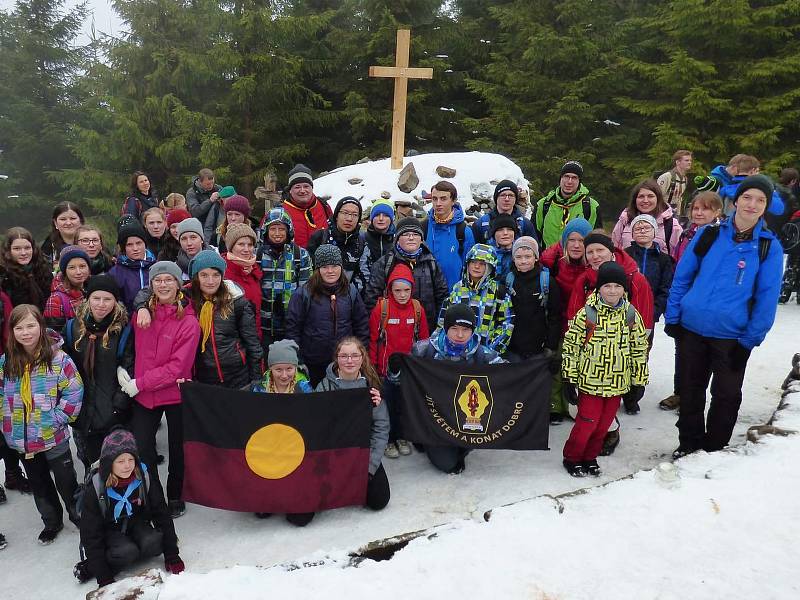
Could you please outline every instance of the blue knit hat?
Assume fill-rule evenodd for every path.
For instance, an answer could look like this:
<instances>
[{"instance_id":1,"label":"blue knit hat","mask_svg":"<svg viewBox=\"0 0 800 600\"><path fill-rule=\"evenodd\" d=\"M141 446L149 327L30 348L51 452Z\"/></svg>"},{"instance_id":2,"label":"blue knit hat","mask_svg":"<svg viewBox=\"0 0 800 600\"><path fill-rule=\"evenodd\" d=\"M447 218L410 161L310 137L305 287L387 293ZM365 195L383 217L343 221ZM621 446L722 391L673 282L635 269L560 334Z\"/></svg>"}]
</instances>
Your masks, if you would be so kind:
<instances>
[{"instance_id":1,"label":"blue knit hat","mask_svg":"<svg viewBox=\"0 0 800 600\"><path fill-rule=\"evenodd\" d=\"M203 250L196 255L189 263L188 269L190 278L192 278L203 269L210 268L216 269L224 276L226 270L227 264L223 258L216 252L212 250Z\"/></svg>"},{"instance_id":2,"label":"blue knit hat","mask_svg":"<svg viewBox=\"0 0 800 600\"><path fill-rule=\"evenodd\" d=\"M390 201L381 199L375 202L372 206L370 212L370 222L379 214L383 214L389 217L391 222L393 222L395 217L394 210Z\"/></svg>"},{"instance_id":3,"label":"blue knit hat","mask_svg":"<svg viewBox=\"0 0 800 600\"><path fill-rule=\"evenodd\" d=\"M561 239L562 250L566 248L567 240L570 234L576 232L580 233L584 239L592 230L592 226L584 217L578 217L569 221L565 227Z\"/></svg>"},{"instance_id":4,"label":"blue knit hat","mask_svg":"<svg viewBox=\"0 0 800 600\"><path fill-rule=\"evenodd\" d=\"M64 246L60 253L59 262L59 268L61 273L65 273L67 266L72 259L79 258L84 260L88 266L90 263L89 255L80 247L74 245Z\"/></svg>"}]
</instances>

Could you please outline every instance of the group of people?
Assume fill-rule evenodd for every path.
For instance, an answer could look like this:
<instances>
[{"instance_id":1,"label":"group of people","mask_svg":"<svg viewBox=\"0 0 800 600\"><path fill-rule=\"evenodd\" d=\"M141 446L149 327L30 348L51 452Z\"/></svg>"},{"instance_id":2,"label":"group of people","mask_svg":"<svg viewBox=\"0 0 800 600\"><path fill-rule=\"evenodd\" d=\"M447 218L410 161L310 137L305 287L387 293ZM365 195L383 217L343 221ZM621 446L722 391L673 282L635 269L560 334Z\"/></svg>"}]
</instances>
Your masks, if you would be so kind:
<instances>
[{"instance_id":1,"label":"group of people","mask_svg":"<svg viewBox=\"0 0 800 600\"><path fill-rule=\"evenodd\" d=\"M570 476L601 475L597 456L614 450L607 433L622 403L627 414L636 415L648 381L647 359L655 325L663 316L666 331L675 341L675 393L661 402L662 409L680 409L676 458L698 450L719 450L729 442L737 416L747 358L773 325L781 286L783 248L764 220L776 201L775 185L764 175L750 174L737 180L728 217L721 194L702 188L684 205L687 155L676 156L677 177L650 178L636 185L610 236L602 228L599 205L584 183L584 168L575 160L562 165L558 187L531 206L515 181L499 181L491 210L468 220L453 183L443 180L432 186L426 218L402 216L390 200L343 197L332 208L314 195L312 173L301 164L290 171L283 202L256 220L249 200L230 186L219 186L211 169L201 169L186 194L171 193L161 202L146 173L135 172L118 227L115 252L110 252L100 229L86 222L79 206L63 201L53 209L51 233L40 246L26 228L7 230L0 255L0 297L3 331L0 337L0 411L6 488L31 493L44 525L38 541L50 544L63 528L64 513L80 530L84 558L75 568L79 579L94 577L102 587L132 560L162 554L171 573L183 571L172 520L183 515L183 430L180 385L188 380L262 393L307 393L357 387L368 388L373 417L365 505L377 511L390 502L389 480L381 461L411 454L415 450L402 429L402 399L400 354L475 364L514 362L545 355L552 375L550 422L555 426L569 417L569 404L577 404L577 416L562 454ZM459 447L419 447L435 468L447 473L462 473L468 451ZM168 436L168 478L163 489L158 472L157 430L165 416ZM87 477L79 487L70 446L71 436ZM314 513L286 515L291 524L308 525ZM711 408L705 420L706 388L712 375Z\"/></svg>"}]
</instances>

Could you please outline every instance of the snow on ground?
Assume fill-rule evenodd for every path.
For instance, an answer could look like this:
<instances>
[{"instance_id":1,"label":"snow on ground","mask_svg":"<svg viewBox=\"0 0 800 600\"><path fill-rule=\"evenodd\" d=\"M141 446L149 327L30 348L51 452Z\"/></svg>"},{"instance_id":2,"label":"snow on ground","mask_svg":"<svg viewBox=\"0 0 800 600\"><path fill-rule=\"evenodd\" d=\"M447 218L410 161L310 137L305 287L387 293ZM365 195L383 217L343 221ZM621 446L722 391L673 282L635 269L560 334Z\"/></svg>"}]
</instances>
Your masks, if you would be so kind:
<instances>
[{"instance_id":1,"label":"snow on ground","mask_svg":"<svg viewBox=\"0 0 800 600\"><path fill-rule=\"evenodd\" d=\"M496 510L490 524L481 524L485 510L545 494L558 495L589 485L599 485L654 466L677 446L676 414L658 409L657 402L672 391L673 346L659 325L650 359L651 378L639 416L620 415L623 439L614 456L599 459L606 474L598 480L572 479L561 467L561 451L571 425L551 427L550 452L477 451L468 456L466 472L456 477L439 473L419 454L385 462L393 497L387 509L375 513L363 508L346 508L320 513L308 527L299 530L277 515L261 522L252 515L193 506L175 523L188 573L172 579L159 598L218 598L231 593L234 581L239 600L281 590L281 598L305 598L324 590L326 598L408 597L427 598L458 591L468 598L488 593L507 598L709 598L796 598L800 552L798 516L800 437L773 440L739 454L722 453L680 461L683 483L679 490L659 490L648 471L602 490L566 500L564 515L559 515L550 499L538 499L510 509ZM9 502L0 507L0 528L10 544L0 555L3 572L3 598L81 599L95 586L77 584L70 571L78 558L78 533L70 523L52 546L42 547L35 542L42 525L31 498L9 491ZM732 444L742 445L747 427L767 421L776 407L793 352L800 351L797 340L800 305L779 306L776 323L764 344L753 352L745 382L744 400ZM320 568L287 573L243 568L342 556L374 540L453 522L436 541L418 540L385 563L364 562L358 569ZM163 564L155 559L126 574L130 575ZM204 578L200 574L238 565L242 567ZM165 428L159 433L159 447L167 449ZM248 581L257 592L245 592Z\"/></svg>"},{"instance_id":2,"label":"snow on ground","mask_svg":"<svg viewBox=\"0 0 800 600\"><path fill-rule=\"evenodd\" d=\"M398 171L390 170L390 159L386 159L338 168L314 180L314 190L317 197L330 196L332 206L341 198L349 195L360 199L364 208L380 197L383 191L389 191L393 200L404 198L413 200L413 196L421 197L422 191L429 191L432 186L443 178L436 174L436 167L444 166L456 169L456 176L447 180L456 186L460 202L465 209L473 204L471 189L472 184L483 184L490 198L495 186L488 182L509 179L519 184L528 185L519 166L503 155L480 152L455 152L451 153L430 153L404 158L404 166L413 161L420 183L411 193L402 193L397 186ZM350 179L362 179L358 184L349 184Z\"/></svg>"}]
</instances>

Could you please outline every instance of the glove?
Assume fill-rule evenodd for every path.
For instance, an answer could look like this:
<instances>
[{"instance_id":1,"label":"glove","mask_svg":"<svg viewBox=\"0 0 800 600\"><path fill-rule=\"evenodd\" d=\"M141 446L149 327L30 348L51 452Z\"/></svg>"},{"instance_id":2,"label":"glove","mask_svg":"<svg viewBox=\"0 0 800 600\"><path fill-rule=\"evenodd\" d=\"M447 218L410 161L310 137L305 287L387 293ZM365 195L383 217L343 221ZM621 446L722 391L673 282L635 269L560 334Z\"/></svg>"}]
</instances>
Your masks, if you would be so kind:
<instances>
[{"instance_id":1,"label":"glove","mask_svg":"<svg viewBox=\"0 0 800 600\"><path fill-rule=\"evenodd\" d=\"M743 371L745 368L751 352L752 351L747 349L737 342L731 351L729 358L731 368L736 371Z\"/></svg>"},{"instance_id":2,"label":"glove","mask_svg":"<svg viewBox=\"0 0 800 600\"><path fill-rule=\"evenodd\" d=\"M556 374L560 372L562 365L562 357L557 353L553 352L550 357L549 361L548 368L551 374Z\"/></svg>"},{"instance_id":3,"label":"glove","mask_svg":"<svg viewBox=\"0 0 800 600\"><path fill-rule=\"evenodd\" d=\"M638 403L643 397L645 390L644 386L632 385L627 395L627 400L630 402Z\"/></svg>"},{"instance_id":4,"label":"glove","mask_svg":"<svg viewBox=\"0 0 800 600\"><path fill-rule=\"evenodd\" d=\"M117 368L117 379L120 387L124 387L126 383L131 381L131 377L123 367L119 366Z\"/></svg>"},{"instance_id":5,"label":"glove","mask_svg":"<svg viewBox=\"0 0 800 600\"><path fill-rule=\"evenodd\" d=\"M99 578L97 579L98 587L101 588L115 582L114 576L110 576L106 578Z\"/></svg>"},{"instance_id":6,"label":"glove","mask_svg":"<svg viewBox=\"0 0 800 600\"><path fill-rule=\"evenodd\" d=\"M565 380L562 384L562 393L565 399L569 404L576 405L578 404L578 395L577 390L575 385Z\"/></svg>"},{"instance_id":7,"label":"glove","mask_svg":"<svg viewBox=\"0 0 800 600\"><path fill-rule=\"evenodd\" d=\"M171 574L176 575L182 573L185 569L185 564L178 555L174 555L176 556L165 557L165 567Z\"/></svg>"},{"instance_id":8,"label":"glove","mask_svg":"<svg viewBox=\"0 0 800 600\"><path fill-rule=\"evenodd\" d=\"M139 392L135 379L132 379L127 382L121 386L122 390L129 396L132 397L136 396Z\"/></svg>"},{"instance_id":9,"label":"glove","mask_svg":"<svg viewBox=\"0 0 800 600\"><path fill-rule=\"evenodd\" d=\"M685 331L681 325L677 323L673 324L665 324L664 330L667 335L675 340L679 340L683 335Z\"/></svg>"}]
</instances>

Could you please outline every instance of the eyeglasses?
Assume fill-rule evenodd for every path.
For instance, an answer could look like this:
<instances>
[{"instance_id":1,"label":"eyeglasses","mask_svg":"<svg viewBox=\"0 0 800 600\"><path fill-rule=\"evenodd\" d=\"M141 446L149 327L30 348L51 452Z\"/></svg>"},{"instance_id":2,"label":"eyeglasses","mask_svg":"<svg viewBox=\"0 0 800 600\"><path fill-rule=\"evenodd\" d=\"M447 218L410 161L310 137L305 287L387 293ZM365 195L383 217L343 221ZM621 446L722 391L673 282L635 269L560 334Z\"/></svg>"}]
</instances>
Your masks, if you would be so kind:
<instances>
[{"instance_id":1,"label":"eyeglasses","mask_svg":"<svg viewBox=\"0 0 800 600\"><path fill-rule=\"evenodd\" d=\"M176 283L176 281L173 277L169 276L164 278L157 278L152 280L153 285L157 285L162 286L171 285Z\"/></svg>"},{"instance_id":2,"label":"eyeglasses","mask_svg":"<svg viewBox=\"0 0 800 600\"><path fill-rule=\"evenodd\" d=\"M346 361L348 360L353 361L360 360L363 356L359 353L355 353L351 354L338 354L337 357L339 360Z\"/></svg>"},{"instance_id":3,"label":"eyeglasses","mask_svg":"<svg viewBox=\"0 0 800 600\"><path fill-rule=\"evenodd\" d=\"M357 213L341 210L338 214L345 218L357 219L359 215Z\"/></svg>"},{"instance_id":4,"label":"eyeglasses","mask_svg":"<svg viewBox=\"0 0 800 600\"><path fill-rule=\"evenodd\" d=\"M416 238L420 238L421 240L422 236L418 233L416 232L412 232L408 231L410 232L405 232L400 235L399 237L404 237L409 239Z\"/></svg>"},{"instance_id":5,"label":"eyeglasses","mask_svg":"<svg viewBox=\"0 0 800 600\"><path fill-rule=\"evenodd\" d=\"M517 197L512 193L514 192L510 192L506 193L502 193L498 195L498 199L502 198L505 199L514 199Z\"/></svg>"},{"instance_id":6,"label":"eyeglasses","mask_svg":"<svg viewBox=\"0 0 800 600\"><path fill-rule=\"evenodd\" d=\"M638 233L642 233L652 231L652 227L648 225L644 226L636 227L631 231Z\"/></svg>"},{"instance_id":7,"label":"eyeglasses","mask_svg":"<svg viewBox=\"0 0 800 600\"><path fill-rule=\"evenodd\" d=\"M81 238L77 240L77 242L82 245L92 246L99 245L102 241L98 238L93 239L91 238Z\"/></svg>"}]
</instances>

